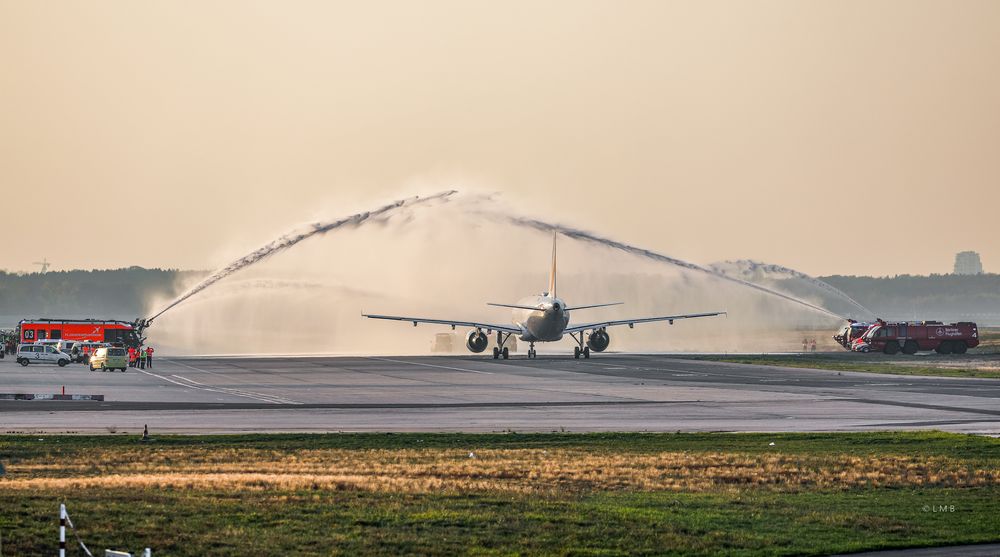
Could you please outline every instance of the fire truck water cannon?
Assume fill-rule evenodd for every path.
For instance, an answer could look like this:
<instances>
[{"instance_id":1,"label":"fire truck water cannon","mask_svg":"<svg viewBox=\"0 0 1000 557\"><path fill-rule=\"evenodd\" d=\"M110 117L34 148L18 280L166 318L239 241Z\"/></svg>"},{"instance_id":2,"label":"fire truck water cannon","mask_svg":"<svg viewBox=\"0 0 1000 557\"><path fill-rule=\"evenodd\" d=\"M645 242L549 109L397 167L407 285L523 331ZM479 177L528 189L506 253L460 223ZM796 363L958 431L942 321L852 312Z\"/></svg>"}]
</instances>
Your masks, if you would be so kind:
<instances>
[{"instance_id":1,"label":"fire truck water cannon","mask_svg":"<svg viewBox=\"0 0 1000 557\"><path fill-rule=\"evenodd\" d=\"M841 328L839 332L833 336L833 339L847 350L851 350L855 342L859 340L874 323L868 322L861 322L851 319L847 319L848 324Z\"/></svg>"},{"instance_id":2,"label":"fire truck water cannon","mask_svg":"<svg viewBox=\"0 0 1000 557\"><path fill-rule=\"evenodd\" d=\"M146 338L147 338L144 334L145 329L151 325L153 320L152 318L136 318L132 323L133 328L137 337L140 339L140 344L145 343Z\"/></svg>"}]
</instances>

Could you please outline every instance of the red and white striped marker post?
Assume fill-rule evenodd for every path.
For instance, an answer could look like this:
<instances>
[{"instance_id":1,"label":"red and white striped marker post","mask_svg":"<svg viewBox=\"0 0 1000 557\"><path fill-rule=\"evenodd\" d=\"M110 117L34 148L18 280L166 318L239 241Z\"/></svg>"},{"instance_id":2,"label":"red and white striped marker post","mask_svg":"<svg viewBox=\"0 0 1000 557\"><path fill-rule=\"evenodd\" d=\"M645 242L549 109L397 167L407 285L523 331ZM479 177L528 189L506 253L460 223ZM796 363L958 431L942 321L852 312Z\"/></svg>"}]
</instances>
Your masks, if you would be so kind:
<instances>
[{"instance_id":1,"label":"red and white striped marker post","mask_svg":"<svg viewBox=\"0 0 1000 557\"><path fill-rule=\"evenodd\" d=\"M59 557L65 557L66 553L66 548L65 531L67 518L67 514L65 504L60 504L60 517L59 540Z\"/></svg>"}]
</instances>

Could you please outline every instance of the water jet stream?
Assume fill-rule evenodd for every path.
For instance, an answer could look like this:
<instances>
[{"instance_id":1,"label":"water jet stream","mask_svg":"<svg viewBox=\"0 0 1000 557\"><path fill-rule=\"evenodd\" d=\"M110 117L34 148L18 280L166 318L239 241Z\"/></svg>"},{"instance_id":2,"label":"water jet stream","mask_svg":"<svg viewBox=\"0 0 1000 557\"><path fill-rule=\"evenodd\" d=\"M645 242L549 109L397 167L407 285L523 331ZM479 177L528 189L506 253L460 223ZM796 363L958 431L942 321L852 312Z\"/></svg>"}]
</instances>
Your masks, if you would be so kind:
<instances>
[{"instance_id":1,"label":"water jet stream","mask_svg":"<svg viewBox=\"0 0 1000 557\"><path fill-rule=\"evenodd\" d=\"M786 294L703 267L696 264L664 255L642 248L595 235L591 233L563 225L555 224L536 219L491 210L489 211L479 211L481 215L498 217L512 224L545 232L550 232L554 230L568 237L608 247L655 261L667 263L690 270L707 274L711 276L745 286L783 299L806 307L838 319L847 319L827 309Z\"/></svg>"},{"instance_id":2,"label":"water jet stream","mask_svg":"<svg viewBox=\"0 0 1000 557\"><path fill-rule=\"evenodd\" d=\"M876 314L864 306L839 289L822 280L813 277L803 272L776 264L760 262L746 259L746 260L727 261L723 263L734 264L749 271L761 271L765 273L778 274L806 281L814 286L846 301L864 313L873 316ZM712 264L712 270L727 273L718 269Z\"/></svg>"},{"instance_id":3,"label":"water jet stream","mask_svg":"<svg viewBox=\"0 0 1000 557\"><path fill-rule=\"evenodd\" d=\"M330 221L323 221L311 224L306 230L293 231L232 262L228 265L214 272L206 278L176 298L155 314L144 320L143 326L147 326L155 319L172 308L223 279L264 259L289 248L308 238L340 228L350 226L355 227L370 221L383 221L401 209L438 200L446 200L458 191L450 190L424 197L416 196L396 201L373 210Z\"/></svg>"}]
</instances>

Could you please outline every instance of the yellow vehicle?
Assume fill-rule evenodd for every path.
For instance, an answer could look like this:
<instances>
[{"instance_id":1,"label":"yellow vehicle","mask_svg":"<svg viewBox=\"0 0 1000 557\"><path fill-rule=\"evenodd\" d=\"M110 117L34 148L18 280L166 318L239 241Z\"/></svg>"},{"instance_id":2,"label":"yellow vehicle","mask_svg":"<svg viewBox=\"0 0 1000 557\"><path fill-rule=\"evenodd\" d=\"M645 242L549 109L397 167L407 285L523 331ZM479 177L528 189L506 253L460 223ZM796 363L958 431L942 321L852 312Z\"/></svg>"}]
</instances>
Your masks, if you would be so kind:
<instances>
[{"instance_id":1,"label":"yellow vehicle","mask_svg":"<svg viewBox=\"0 0 1000 557\"><path fill-rule=\"evenodd\" d=\"M96 349L90 358L89 365L90 371L95 371L99 369L105 371L119 369L124 373L128 366L128 358L125 348L107 347L102 347Z\"/></svg>"}]
</instances>

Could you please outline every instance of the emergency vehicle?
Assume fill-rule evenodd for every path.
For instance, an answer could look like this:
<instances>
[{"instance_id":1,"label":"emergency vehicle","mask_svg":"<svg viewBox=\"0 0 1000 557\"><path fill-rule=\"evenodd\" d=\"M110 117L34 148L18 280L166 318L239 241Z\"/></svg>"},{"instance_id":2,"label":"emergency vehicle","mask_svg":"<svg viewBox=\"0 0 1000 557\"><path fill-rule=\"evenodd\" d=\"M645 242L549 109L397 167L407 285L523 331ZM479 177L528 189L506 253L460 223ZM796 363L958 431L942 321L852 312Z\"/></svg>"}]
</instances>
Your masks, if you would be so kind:
<instances>
[{"instance_id":1,"label":"emergency vehicle","mask_svg":"<svg viewBox=\"0 0 1000 557\"><path fill-rule=\"evenodd\" d=\"M57 364L60 368L66 366L70 361L69 355L58 351L55 347L49 345L35 344L20 344L16 356L16 362L23 366L27 366L31 363L52 363Z\"/></svg>"},{"instance_id":2,"label":"emergency vehicle","mask_svg":"<svg viewBox=\"0 0 1000 557\"><path fill-rule=\"evenodd\" d=\"M26 319L19 322L17 332L21 343L34 343L41 340L62 339L80 341L92 341L119 344L126 346L138 346L140 341L133 324L125 321L88 319L84 320L56 319L40 318L42 319Z\"/></svg>"},{"instance_id":3,"label":"emergency vehicle","mask_svg":"<svg viewBox=\"0 0 1000 557\"><path fill-rule=\"evenodd\" d=\"M887 322L879 320L876 324L872 325L854 345L854 350L862 352L877 351L892 355L901 352L905 354L914 354L919 351L934 351L940 354L963 354L969 349L979 345L978 329L975 322L962 322L947 324L937 321L909 322Z\"/></svg>"},{"instance_id":4,"label":"emergency vehicle","mask_svg":"<svg viewBox=\"0 0 1000 557\"><path fill-rule=\"evenodd\" d=\"M75 357L74 361L80 363L88 363L93 352L102 347L110 347L109 343L86 341L88 342L78 342L74 347L75 354L70 354Z\"/></svg>"},{"instance_id":5,"label":"emergency vehicle","mask_svg":"<svg viewBox=\"0 0 1000 557\"><path fill-rule=\"evenodd\" d=\"M859 322L852 320L848 320L848 324L843 327L833 338L836 342L848 350L852 350L852 346L857 339L861 338L864 334L873 324L866 322Z\"/></svg>"}]
</instances>

